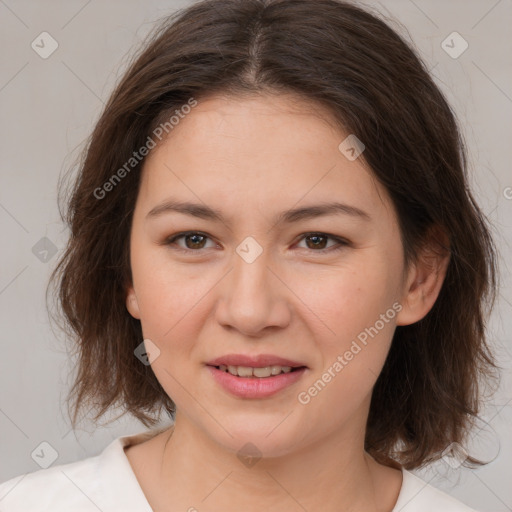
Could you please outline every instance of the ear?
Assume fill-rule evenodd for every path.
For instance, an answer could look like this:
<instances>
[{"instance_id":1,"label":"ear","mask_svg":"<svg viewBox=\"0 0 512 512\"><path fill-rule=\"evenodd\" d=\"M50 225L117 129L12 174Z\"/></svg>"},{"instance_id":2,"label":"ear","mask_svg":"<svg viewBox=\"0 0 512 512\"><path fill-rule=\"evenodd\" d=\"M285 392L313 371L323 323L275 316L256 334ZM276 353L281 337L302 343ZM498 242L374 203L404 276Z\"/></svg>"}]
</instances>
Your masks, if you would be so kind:
<instances>
[{"instance_id":1,"label":"ear","mask_svg":"<svg viewBox=\"0 0 512 512\"><path fill-rule=\"evenodd\" d=\"M140 320L140 314L139 307L136 295L132 284L127 287L126 306L129 313L135 318Z\"/></svg>"},{"instance_id":2,"label":"ear","mask_svg":"<svg viewBox=\"0 0 512 512\"><path fill-rule=\"evenodd\" d=\"M437 299L445 278L450 258L449 237L441 227L433 226L428 232L425 242L418 255L415 262L411 264L410 268L404 281L401 304L402 308L397 316L397 325L409 325L417 322L427 315Z\"/></svg>"}]
</instances>

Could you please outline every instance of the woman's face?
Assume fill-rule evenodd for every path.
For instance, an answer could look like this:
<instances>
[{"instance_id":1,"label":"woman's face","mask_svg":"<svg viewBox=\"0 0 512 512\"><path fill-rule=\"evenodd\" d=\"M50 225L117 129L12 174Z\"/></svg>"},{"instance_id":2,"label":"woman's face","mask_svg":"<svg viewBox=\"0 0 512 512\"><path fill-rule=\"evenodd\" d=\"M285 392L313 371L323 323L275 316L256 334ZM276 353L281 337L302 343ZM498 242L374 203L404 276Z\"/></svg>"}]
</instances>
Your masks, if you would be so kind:
<instances>
[{"instance_id":1,"label":"woman's face","mask_svg":"<svg viewBox=\"0 0 512 512\"><path fill-rule=\"evenodd\" d=\"M215 97L201 102L175 126L167 140L151 152L145 162L131 233L131 265L134 285L128 291L127 306L131 314L141 320L144 338L159 348L151 367L166 393L175 401L179 417L225 447L236 450L249 441L261 452L276 455L294 451L335 433L363 438L372 388L383 366L395 328L404 318L401 303L407 286L398 223L386 189L376 182L360 160L342 143L348 135L329 125L327 112L289 96L261 96L248 99ZM238 361L223 357L231 354L250 357L271 356L253 364L265 368L282 357L306 368L271 378L231 376L213 366ZM171 203L195 204L179 212ZM334 202L346 207L324 208ZM175 239L182 232L196 232Z\"/></svg>"}]
</instances>

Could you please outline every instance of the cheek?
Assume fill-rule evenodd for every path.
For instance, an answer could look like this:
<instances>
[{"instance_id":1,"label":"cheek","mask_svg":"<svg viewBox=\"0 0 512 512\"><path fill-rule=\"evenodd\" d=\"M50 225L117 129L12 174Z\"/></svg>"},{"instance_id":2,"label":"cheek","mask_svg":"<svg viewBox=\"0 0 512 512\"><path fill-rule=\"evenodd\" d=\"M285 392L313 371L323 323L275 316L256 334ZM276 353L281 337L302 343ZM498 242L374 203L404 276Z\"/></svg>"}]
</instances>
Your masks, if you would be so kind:
<instances>
[{"instance_id":1,"label":"cheek","mask_svg":"<svg viewBox=\"0 0 512 512\"><path fill-rule=\"evenodd\" d=\"M203 314L203 299L213 287L216 281L208 272L199 272L191 266L181 265L171 262L163 250L153 251L145 251L135 248L132 252L132 272L141 318L142 329L145 337L152 339L159 345L164 345L186 327L189 331L200 324L197 318Z\"/></svg>"},{"instance_id":2,"label":"cheek","mask_svg":"<svg viewBox=\"0 0 512 512\"><path fill-rule=\"evenodd\" d=\"M311 389L312 397L316 392L324 397L317 402L327 401L342 414L354 409L370 391L381 370L390 347L395 327L395 318L401 305L395 301L394 274L387 262L374 260L360 267L337 271L316 280L316 286L302 289L302 296L309 298L307 305L320 321L311 330L322 360L321 367L316 369L310 383L316 389ZM343 402L344 406L340 410L339 405Z\"/></svg>"},{"instance_id":3,"label":"cheek","mask_svg":"<svg viewBox=\"0 0 512 512\"><path fill-rule=\"evenodd\" d=\"M358 415L365 415L373 387L381 371L388 353L395 328L394 319L397 312L388 298L375 292L375 288L360 286L356 283L340 282L338 286L316 303L322 319L331 329L322 328L322 335L314 336L316 348L321 354L321 364L312 374L300 391L302 394L297 396L299 403L303 404L308 417L321 417L323 426L327 431L336 430L343 423ZM324 414L326 410L332 411L329 415Z\"/></svg>"},{"instance_id":4,"label":"cheek","mask_svg":"<svg viewBox=\"0 0 512 512\"><path fill-rule=\"evenodd\" d=\"M396 287L394 271L386 262L374 259L371 261L367 260L349 268L338 268L322 274L317 274L305 281L303 277L296 277L294 288L299 290L298 294L317 319L323 333L322 338L326 344L334 349L342 348L361 333L375 324L388 309L392 307L396 296ZM389 321L385 321L385 327L379 321L378 330L383 331L385 335L390 335ZM395 316L392 310L386 320L391 320ZM320 327L314 330L319 331Z\"/></svg>"},{"instance_id":5,"label":"cheek","mask_svg":"<svg viewBox=\"0 0 512 512\"><path fill-rule=\"evenodd\" d=\"M194 349L200 336L201 330L206 321L209 313L207 304L208 292L214 286L216 281L208 276L191 273L189 269L153 258L134 258L132 265L140 312L143 337L155 343L159 350L159 356L153 361L151 366L154 374L166 393L179 406L184 406L190 401L191 377L191 363L194 359Z\"/></svg>"}]
</instances>

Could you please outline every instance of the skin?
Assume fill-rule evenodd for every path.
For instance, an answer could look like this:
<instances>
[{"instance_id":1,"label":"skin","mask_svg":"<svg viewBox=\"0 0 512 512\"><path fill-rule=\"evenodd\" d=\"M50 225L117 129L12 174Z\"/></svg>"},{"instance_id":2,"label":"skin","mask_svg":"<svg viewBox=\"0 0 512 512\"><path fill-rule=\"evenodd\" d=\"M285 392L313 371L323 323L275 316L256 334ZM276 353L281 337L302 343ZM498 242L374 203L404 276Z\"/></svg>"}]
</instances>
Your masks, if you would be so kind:
<instances>
[{"instance_id":1,"label":"skin","mask_svg":"<svg viewBox=\"0 0 512 512\"><path fill-rule=\"evenodd\" d=\"M126 304L131 316L141 320L144 337L159 347L160 354L151 364L156 377L177 406L176 425L150 440L127 448L126 454L153 510L247 511L276 510L299 511L392 511L402 484L402 471L376 463L364 450L364 433L373 387L385 361L396 325L407 325L422 319L435 303L446 272L447 259L432 255L405 269L397 217L386 190L374 179L361 157L350 162L337 147L346 137L323 108L293 95L267 95L239 97L213 97L201 101L146 158L131 231L131 263L133 282L127 291ZM213 380L204 363L227 353L259 354L270 353L296 360L309 367L297 383L266 399L241 399L228 394ZM396 302L402 308L307 405L299 402L297 394L309 388L349 347L358 334L374 324ZM288 209L338 200L366 211L371 220L340 214L300 220L287 225L273 222L274 215ZM209 205L221 211L226 221L222 222L171 212L147 218L148 212L170 198ZM247 236L252 236L264 251L249 264L235 250ZM262 456L252 468L242 464L236 454L248 441L257 447ZM170 236L186 230L198 231L210 238L178 239L172 246L164 243ZM315 245L307 233L320 232L345 239L349 243L334 252L337 241L328 237Z\"/></svg>"}]
</instances>

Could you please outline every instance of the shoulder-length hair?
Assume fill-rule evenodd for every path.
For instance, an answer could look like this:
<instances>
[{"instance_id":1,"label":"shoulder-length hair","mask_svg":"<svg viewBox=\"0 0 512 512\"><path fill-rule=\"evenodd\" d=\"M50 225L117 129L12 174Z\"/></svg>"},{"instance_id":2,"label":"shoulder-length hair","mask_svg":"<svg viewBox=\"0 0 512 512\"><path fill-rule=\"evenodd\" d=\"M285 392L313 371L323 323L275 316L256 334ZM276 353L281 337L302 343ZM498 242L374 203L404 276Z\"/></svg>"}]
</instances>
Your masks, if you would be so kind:
<instances>
[{"instance_id":1,"label":"shoulder-length hair","mask_svg":"<svg viewBox=\"0 0 512 512\"><path fill-rule=\"evenodd\" d=\"M216 94L294 93L328 108L344 133L356 135L366 146L362 158L389 193L398 216L406 266L414 261L424 243L439 244L439 228L449 236L450 261L444 283L434 306L424 318L410 326L397 326L387 360L374 388L367 425L365 448L378 461L411 469L435 460L453 442L463 443L479 411L482 399L481 385L495 375L497 367L485 337L486 317L494 305L497 287L496 251L487 222L469 189L466 150L454 113L413 48L380 18L348 2L333 0L204 0L167 17L147 39L114 90L82 153L79 172L72 188L64 218L70 228L70 240L50 281L58 283L58 297L66 327L75 340L77 373L68 397L74 428L80 411L86 404L97 410L96 421L112 406L119 406L148 426L155 425L163 408L172 418L176 407L151 370L133 355L142 338L141 323L130 316L125 305L126 289L131 280L129 249L130 228L144 158L134 159L134 152L145 146L183 105ZM470 456L465 463L481 464Z\"/></svg>"}]
</instances>

